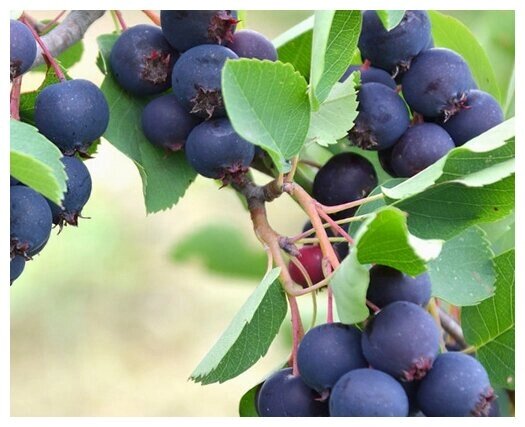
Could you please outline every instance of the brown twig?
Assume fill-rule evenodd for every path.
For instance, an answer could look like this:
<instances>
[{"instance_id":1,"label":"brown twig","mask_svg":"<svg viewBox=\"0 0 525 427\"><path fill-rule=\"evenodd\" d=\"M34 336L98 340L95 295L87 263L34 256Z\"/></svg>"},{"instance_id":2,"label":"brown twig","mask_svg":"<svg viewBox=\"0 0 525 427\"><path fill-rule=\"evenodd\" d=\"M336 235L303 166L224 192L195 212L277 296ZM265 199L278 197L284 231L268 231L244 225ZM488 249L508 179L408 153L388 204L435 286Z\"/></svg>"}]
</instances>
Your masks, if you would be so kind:
<instances>
[{"instance_id":1,"label":"brown twig","mask_svg":"<svg viewBox=\"0 0 525 427\"><path fill-rule=\"evenodd\" d=\"M281 249L281 245L283 241L283 236L279 235L270 225L268 222L265 204L273 200L282 194L282 190L275 180L262 187L256 185L247 178L242 182L232 184L236 190L240 192L246 199L254 230L257 237L270 253L276 266L280 268L280 280L286 292L290 308L293 334L292 366L294 375L298 375L297 362L297 349L301 339L304 334L304 330L294 293L297 286L293 281L290 275L287 264L283 256Z\"/></svg>"},{"instance_id":2,"label":"brown twig","mask_svg":"<svg viewBox=\"0 0 525 427\"><path fill-rule=\"evenodd\" d=\"M73 10L67 15L63 21L48 33L41 38L53 57L57 56L65 50L83 38L85 33L90 26L106 12L103 10ZM39 49L34 62L30 68L33 68L44 63L45 61L42 55L41 49Z\"/></svg>"}]
</instances>

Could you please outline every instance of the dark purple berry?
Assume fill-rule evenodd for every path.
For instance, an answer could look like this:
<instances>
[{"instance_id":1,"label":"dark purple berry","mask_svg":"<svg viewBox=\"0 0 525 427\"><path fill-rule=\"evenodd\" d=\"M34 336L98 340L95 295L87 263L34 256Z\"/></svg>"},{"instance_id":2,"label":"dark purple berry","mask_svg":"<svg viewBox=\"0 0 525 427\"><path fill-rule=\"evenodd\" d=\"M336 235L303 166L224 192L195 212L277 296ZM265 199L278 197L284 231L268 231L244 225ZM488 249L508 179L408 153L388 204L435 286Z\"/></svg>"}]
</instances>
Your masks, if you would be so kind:
<instances>
[{"instance_id":1,"label":"dark purple berry","mask_svg":"<svg viewBox=\"0 0 525 427\"><path fill-rule=\"evenodd\" d=\"M221 179L226 183L235 180L246 172L253 159L255 150L253 145L245 140L236 133L228 119L223 118L206 121L200 124L193 129L188 137L185 147L185 151L186 157L191 166L200 174L206 177L216 179Z\"/></svg>"},{"instance_id":2,"label":"dark purple berry","mask_svg":"<svg viewBox=\"0 0 525 427\"><path fill-rule=\"evenodd\" d=\"M421 380L432 367L433 362L439 350L439 332L433 318L420 306L410 302L402 301L396 301L382 308L368 323L362 336L362 346L364 355L373 368L383 371L403 381Z\"/></svg>"},{"instance_id":3,"label":"dark purple berry","mask_svg":"<svg viewBox=\"0 0 525 427\"><path fill-rule=\"evenodd\" d=\"M456 146L462 145L470 140L503 122L504 118L503 112L498 102L488 93L478 90L471 90L467 95L463 108L444 123L442 125L445 130L450 134Z\"/></svg>"},{"instance_id":4,"label":"dark purple berry","mask_svg":"<svg viewBox=\"0 0 525 427\"><path fill-rule=\"evenodd\" d=\"M232 41L233 34L237 23L237 12L233 10L162 10L160 15L162 31L164 35L171 45L179 52L184 52L198 45L207 44L225 44Z\"/></svg>"},{"instance_id":5,"label":"dark purple berry","mask_svg":"<svg viewBox=\"0 0 525 427\"><path fill-rule=\"evenodd\" d=\"M388 32L385 28L374 9L363 12L362 29L358 44L362 58L370 61L372 66L381 68L393 74L407 69L410 65L412 58L419 54L428 44L431 37L431 27L427 12L420 10L407 10L399 24Z\"/></svg>"},{"instance_id":6,"label":"dark purple berry","mask_svg":"<svg viewBox=\"0 0 525 427\"><path fill-rule=\"evenodd\" d=\"M408 105L415 111L426 117L433 118L441 117L446 120L462 109L466 101L467 91L477 88L468 66L461 56L452 50L441 48L433 48L423 52L413 60L410 68L403 77L402 82L403 94Z\"/></svg>"},{"instance_id":7,"label":"dark purple berry","mask_svg":"<svg viewBox=\"0 0 525 427\"><path fill-rule=\"evenodd\" d=\"M321 417L328 416L328 406L326 401L320 401L320 396L306 385L303 381L300 376L293 376L291 367L276 372L265 381L260 389L257 401L257 411L261 417Z\"/></svg>"},{"instance_id":8,"label":"dark purple berry","mask_svg":"<svg viewBox=\"0 0 525 427\"><path fill-rule=\"evenodd\" d=\"M346 152L334 156L319 170L314 179L313 188L313 195L316 200L325 205L330 206L342 204L360 199L365 197L378 185L377 177L373 165L364 157L354 153ZM357 208L350 208L332 215L333 218L340 219L353 215Z\"/></svg>"},{"instance_id":9,"label":"dark purple berry","mask_svg":"<svg viewBox=\"0 0 525 427\"><path fill-rule=\"evenodd\" d=\"M24 257L19 255L17 255L13 258L11 258L10 263L10 283L12 284L22 273L25 267L25 263L26 261Z\"/></svg>"},{"instance_id":10,"label":"dark purple berry","mask_svg":"<svg viewBox=\"0 0 525 427\"><path fill-rule=\"evenodd\" d=\"M76 79L49 85L37 96L35 104L35 124L39 131L51 141L66 155L73 155L76 151L84 155L92 142L102 136L109 124L109 107L102 91L94 84L86 80Z\"/></svg>"},{"instance_id":11,"label":"dark purple berry","mask_svg":"<svg viewBox=\"0 0 525 427\"><path fill-rule=\"evenodd\" d=\"M486 370L474 357L458 352L441 353L434 362L432 369L422 381L417 392L418 403L425 416L457 417L478 416L487 416L490 411L492 402L496 398L490 383Z\"/></svg>"},{"instance_id":12,"label":"dark purple berry","mask_svg":"<svg viewBox=\"0 0 525 427\"><path fill-rule=\"evenodd\" d=\"M380 164L384 171L388 173L391 177L397 178L398 176L392 167L392 153L395 146L395 143L394 145L387 149L378 151L378 159Z\"/></svg>"},{"instance_id":13,"label":"dark purple berry","mask_svg":"<svg viewBox=\"0 0 525 427\"><path fill-rule=\"evenodd\" d=\"M379 265L374 265L370 270L370 281L367 293L367 299L380 308L382 308L396 301L407 301L425 307L431 298L431 283L429 273L423 273L415 277L410 276L402 272L387 266Z\"/></svg>"},{"instance_id":14,"label":"dark purple berry","mask_svg":"<svg viewBox=\"0 0 525 427\"><path fill-rule=\"evenodd\" d=\"M431 123L421 123L413 126L407 130L393 147L391 158L391 165L398 177L411 177L433 164L443 157L451 150L455 147L454 142L448 133L441 126Z\"/></svg>"},{"instance_id":15,"label":"dark purple berry","mask_svg":"<svg viewBox=\"0 0 525 427\"><path fill-rule=\"evenodd\" d=\"M379 68L372 67L368 65L362 64L364 65L354 65L350 66L344 74L339 81L343 82L349 77L352 72L356 71L360 71L360 84L373 83L371 82L384 84L394 90L396 90L397 86L396 83L389 73Z\"/></svg>"},{"instance_id":16,"label":"dark purple berry","mask_svg":"<svg viewBox=\"0 0 525 427\"><path fill-rule=\"evenodd\" d=\"M34 190L28 187L22 186L14 186L10 188L10 244L11 257L18 255L28 259L35 255L44 247L51 233L52 221L52 215L48 204L45 198Z\"/></svg>"},{"instance_id":17,"label":"dark purple berry","mask_svg":"<svg viewBox=\"0 0 525 427\"><path fill-rule=\"evenodd\" d=\"M10 45L9 49L11 64L10 76L11 80L25 73L31 66L35 60L36 56L36 43L32 33L26 25L19 21L11 20L11 27L9 35Z\"/></svg>"},{"instance_id":18,"label":"dark purple berry","mask_svg":"<svg viewBox=\"0 0 525 427\"><path fill-rule=\"evenodd\" d=\"M324 279L322 267L323 253L318 245L314 245L312 246L305 246L299 249L299 255L297 256L297 260L305 269L313 284L317 283ZM299 268L294 263L290 261L289 268L290 275L293 281L304 288L308 288L308 283L305 277Z\"/></svg>"},{"instance_id":19,"label":"dark purple berry","mask_svg":"<svg viewBox=\"0 0 525 427\"><path fill-rule=\"evenodd\" d=\"M264 60L277 61L277 51L272 42L263 35L255 31L246 29L235 32L232 41L226 45L241 58L254 58Z\"/></svg>"},{"instance_id":20,"label":"dark purple berry","mask_svg":"<svg viewBox=\"0 0 525 427\"><path fill-rule=\"evenodd\" d=\"M202 118L221 117L226 115L221 89L221 77L222 69L227 59L237 59L238 57L234 52L225 47L217 45L200 45L189 50L182 55L173 68L172 81L174 94L179 102L187 112L193 113Z\"/></svg>"},{"instance_id":21,"label":"dark purple berry","mask_svg":"<svg viewBox=\"0 0 525 427\"><path fill-rule=\"evenodd\" d=\"M181 107L176 98L173 94L168 94L155 99L148 103L144 109L142 115L142 129L146 137L153 145L170 150L175 151L179 150L183 147L188 136L191 131L200 121L198 118L188 113L185 109Z\"/></svg>"},{"instance_id":22,"label":"dark purple berry","mask_svg":"<svg viewBox=\"0 0 525 427\"><path fill-rule=\"evenodd\" d=\"M171 85L171 74L173 66L179 55L170 45L164 37L160 28L150 25L141 24L129 28L122 33L115 43L110 54L110 65L113 76L121 87L133 95L140 96L148 96L161 93L169 89Z\"/></svg>"},{"instance_id":23,"label":"dark purple berry","mask_svg":"<svg viewBox=\"0 0 525 427\"><path fill-rule=\"evenodd\" d=\"M63 157L61 160L65 167L65 172L67 176L67 187L61 207L48 200L53 216L53 223L62 227L66 224L78 226L78 219L81 215L82 209L89 199L91 193L92 185L91 177L87 168L83 162L75 157Z\"/></svg>"},{"instance_id":24,"label":"dark purple berry","mask_svg":"<svg viewBox=\"0 0 525 427\"><path fill-rule=\"evenodd\" d=\"M27 26L23 23L19 21L11 19L10 22L10 79L12 80L29 70L35 59L37 50L35 39Z\"/></svg>"},{"instance_id":25,"label":"dark purple berry","mask_svg":"<svg viewBox=\"0 0 525 427\"><path fill-rule=\"evenodd\" d=\"M11 176L10 177L10 186L15 186L21 184L20 181L19 181L15 178Z\"/></svg>"},{"instance_id":26,"label":"dark purple berry","mask_svg":"<svg viewBox=\"0 0 525 427\"><path fill-rule=\"evenodd\" d=\"M406 417L409 412L409 403L405 392L400 384L388 374L374 369L364 368L348 372L339 379L332 390L329 403L330 416L335 417Z\"/></svg>"},{"instance_id":27,"label":"dark purple berry","mask_svg":"<svg viewBox=\"0 0 525 427\"><path fill-rule=\"evenodd\" d=\"M361 148L371 150L383 150L392 146L407 129L410 123L409 113L405 104L396 91L380 83L366 83L359 88L358 97L359 104L358 109L359 113L355 121L355 125L349 132L348 137L353 144Z\"/></svg>"},{"instance_id":28,"label":"dark purple berry","mask_svg":"<svg viewBox=\"0 0 525 427\"><path fill-rule=\"evenodd\" d=\"M311 388L321 393L332 388L340 377L351 370L368 367L368 363L362 354L361 345L361 332L358 328L340 323L330 323L317 326L309 330L303 338L299 346L297 356L297 362L301 378Z\"/></svg>"}]
</instances>

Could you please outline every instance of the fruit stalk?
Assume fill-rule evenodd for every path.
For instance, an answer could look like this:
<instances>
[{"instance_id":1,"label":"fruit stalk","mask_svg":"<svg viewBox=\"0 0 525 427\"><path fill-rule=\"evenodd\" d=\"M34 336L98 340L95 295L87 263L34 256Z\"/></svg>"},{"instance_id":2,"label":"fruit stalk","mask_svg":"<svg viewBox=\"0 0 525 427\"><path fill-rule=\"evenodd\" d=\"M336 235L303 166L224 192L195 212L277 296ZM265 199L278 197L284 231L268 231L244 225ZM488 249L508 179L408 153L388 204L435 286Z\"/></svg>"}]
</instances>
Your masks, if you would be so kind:
<instances>
[{"instance_id":1,"label":"fruit stalk","mask_svg":"<svg viewBox=\"0 0 525 427\"><path fill-rule=\"evenodd\" d=\"M151 10L142 10L142 11L155 25L159 26L161 25L160 16L153 11Z\"/></svg>"},{"instance_id":2,"label":"fruit stalk","mask_svg":"<svg viewBox=\"0 0 525 427\"><path fill-rule=\"evenodd\" d=\"M301 187L297 184L292 182L288 182L283 185L283 190L292 196L302 207L309 217L313 227L319 240L320 247L324 257L328 260L333 270L335 270L340 264L337 256L333 247L328 239L328 236L322 222L321 218L317 209L317 202ZM329 284L328 286L327 317L329 321L333 319L333 297Z\"/></svg>"},{"instance_id":3,"label":"fruit stalk","mask_svg":"<svg viewBox=\"0 0 525 427\"><path fill-rule=\"evenodd\" d=\"M38 34L33 27L23 15L21 19L30 30L33 36L40 47L42 51L42 54L45 58L47 62L51 65L60 81L65 81L66 79L65 75L49 50L46 44ZM39 56L37 52L37 57Z\"/></svg>"},{"instance_id":4,"label":"fruit stalk","mask_svg":"<svg viewBox=\"0 0 525 427\"><path fill-rule=\"evenodd\" d=\"M124 31L128 28L126 23L124 19L120 10L115 10L114 13L117 18L122 29L122 31Z\"/></svg>"},{"instance_id":5,"label":"fruit stalk","mask_svg":"<svg viewBox=\"0 0 525 427\"><path fill-rule=\"evenodd\" d=\"M461 326L447 313L441 308L438 308L439 316L441 325L444 330L452 337L461 348L466 349L468 345L465 340Z\"/></svg>"},{"instance_id":6,"label":"fruit stalk","mask_svg":"<svg viewBox=\"0 0 525 427\"><path fill-rule=\"evenodd\" d=\"M384 198L384 194L378 194L350 202L339 205L329 206L324 205L320 204L319 205L325 213L330 214L339 212L348 209L360 206L364 204Z\"/></svg>"},{"instance_id":7,"label":"fruit stalk","mask_svg":"<svg viewBox=\"0 0 525 427\"><path fill-rule=\"evenodd\" d=\"M40 34L44 34L57 23L60 18L65 14L67 10L62 10L54 19L49 22L45 24L42 28L37 28L38 33Z\"/></svg>"},{"instance_id":8,"label":"fruit stalk","mask_svg":"<svg viewBox=\"0 0 525 427\"><path fill-rule=\"evenodd\" d=\"M19 107L21 90L22 76L14 78L12 85L10 96L10 112L11 118L16 120L20 120Z\"/></svg>"}]
</instances>

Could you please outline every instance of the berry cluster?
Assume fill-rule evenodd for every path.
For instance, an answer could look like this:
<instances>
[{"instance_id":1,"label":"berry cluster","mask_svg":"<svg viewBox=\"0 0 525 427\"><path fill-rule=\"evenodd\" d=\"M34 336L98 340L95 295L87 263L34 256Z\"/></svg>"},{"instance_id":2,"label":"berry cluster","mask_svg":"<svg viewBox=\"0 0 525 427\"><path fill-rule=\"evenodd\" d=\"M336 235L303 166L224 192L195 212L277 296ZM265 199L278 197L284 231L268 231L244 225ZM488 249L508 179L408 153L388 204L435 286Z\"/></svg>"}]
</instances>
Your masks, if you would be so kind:
<instances>
[{"instance_id":1,"label":"berry cluster","mask_svg":"<svg viewBox=\"0 0 525 427\"><path fill-rule=\"evenodd\" d=\"M221 92L221 71L227 59L254 58L275 61L277 57L276 50L267 38L252 30L235 31L238 21L236 11L225 10L197 11L162 10L160 15L161 28L149 25L138 25L125 30L118 39L110 53L110 64L113 75L120 86L134 96L161 95L147 104L142 113L142 130L147 139L154 145L169 151L183 150L190 165L201 175L228 183L245 173L255 157L255 147L236 134L227 116Z\"/></svg>"},{"instance_id":2,"label":"berry cluster","mask_svg":"<svg viewBox=\"0 0 525 427\"><path fill-rule=\"evenodd\" d=\"M478 89L467 64L460 55L451 50L433 47L430 21L425 11L407 11L398 26L389 31L385 29L376 12L364 11L362 30L358 45L365 64L351 66L341 80L345 80L353 71L359 70L361 74L361 86L358 94L359 113L354 126L349 132L348 136L351 143L364 149L377 151L381 163L386 172L395 177L411 177L440 159L456 146L461 145L503 121L503 113L497 101L489 94ZM400 96L401 91L406 104Z\"/></svg>"},{"instance_id":3,"label":"berry cluster","mask_svg":"<svg viewBox=\"0 0 525 427\"><path fill-rule=\"evenodd\" d=\"M297 356L298 375L293 376L291 368L282 369L268 378L258 392L256 406L260 416L383 416L488 416L493 406L495 397L486 372L480 363L471 356L458 352L439 353L439 330L432 317L424 308L431 297L431 286L428 274L411 277L389 267L377 265L370 269L370 286L366 297L381 309L367 320L362 331L358 327L335 323L318 325L307 332L299 345Z\"/></svg>"},{"instance_id":4,"label":"berry cluster","mask_svg":"<svg viewBox=\"0 0 525 427\"><path fill-rule=\"evenodd\" d=\"M104 133L109 122L109 107L101 90L91 82L82 79L66 80L57 67L56 72L61 81L46 87L38 95L35 101L34 119L37 130L59 148L63 155L61 159L66 175L66 189L60 206L48 200L34 190L11 177L10 206L10 237L11 283L19 277L25 266L25 262L41 251L48 241L53 224L61 228L67 224L77 226L83 208L90 196L92 185L90 174L83 161L74 155L89 157L88 152L90 145ZM35 60L36 50L35 39L30 29L21 22L11 20L11 77L17 77L28 70Z\"/></svg>"},{"instance_id":5,"label":"berry cluster","mask_svg":"<svg viewBox=\"0 0 525 427\"><path fill-rule=\"evenodd\" d=\"M269 377L260 388L256 400L257 413L263 416L487 416L496 411L495 397L485 369L474 357L458 352L440 353L440 331L431 315L425 309L431 297L431 283L428 273L413 278L388 266L375 265L370 270L367 300L376 311L361 328L340 323L324 323L309 330L299 344L296 360L298 375L294 375L291 368L282 369ZM374 10L363 13L363 24L359 45L364 64L350 66L341 81L345 80L356 70L360 71L361 82L358 94L359 113L347 138L361 149L377 151L381 166L393 177L411 177L440 159L454 147L461 145L501 122L504 117L498 103L488 94L477 89L467 64L457 53L447 49L434 48L427 13L423 11L407 11L399 25L388 32L384 27ZM368 196L379 183L373 165L360 154L345 152L334 156L320 168L313 181L313 197L325 206L342 205ZM305 244L289 267L291 278L304 289L325 279L322 251L319 246ZM337 220L346 233L345 219L355 215L355 207L331 214L327 237L336 237L339 233L332 222ZM348 254L348 242L333 244L340 261ZM309 221L303 229L304 236L312 227Z\"/></svg>"}]
</instances>

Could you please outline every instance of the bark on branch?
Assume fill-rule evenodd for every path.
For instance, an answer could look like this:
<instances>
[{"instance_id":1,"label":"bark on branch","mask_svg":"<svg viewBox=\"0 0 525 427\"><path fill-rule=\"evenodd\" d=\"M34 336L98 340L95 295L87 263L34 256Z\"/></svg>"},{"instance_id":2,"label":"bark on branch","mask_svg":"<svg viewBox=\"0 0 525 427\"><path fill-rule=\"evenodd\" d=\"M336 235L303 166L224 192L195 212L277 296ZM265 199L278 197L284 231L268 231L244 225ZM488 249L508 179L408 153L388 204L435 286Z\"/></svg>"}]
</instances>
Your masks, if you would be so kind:
<instances>
[{"instance_id":1,"label":"bark on branch","mask_svg":"<svg viewBox=\"0 0 525 427\"><path fill-rule=\"evenodd\" d=\"M70 12L64 20L55 28L46 35L41 38L53 56L55 57L68 48L83 38L85 33L90 26L105 13L105 10L75 10ZM41 48L38 46L37 56L31 68L35 67L44 63L44 57Z\"/></svg>"}]
</instances>

